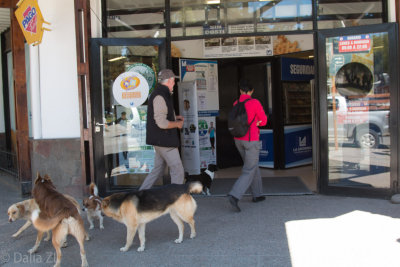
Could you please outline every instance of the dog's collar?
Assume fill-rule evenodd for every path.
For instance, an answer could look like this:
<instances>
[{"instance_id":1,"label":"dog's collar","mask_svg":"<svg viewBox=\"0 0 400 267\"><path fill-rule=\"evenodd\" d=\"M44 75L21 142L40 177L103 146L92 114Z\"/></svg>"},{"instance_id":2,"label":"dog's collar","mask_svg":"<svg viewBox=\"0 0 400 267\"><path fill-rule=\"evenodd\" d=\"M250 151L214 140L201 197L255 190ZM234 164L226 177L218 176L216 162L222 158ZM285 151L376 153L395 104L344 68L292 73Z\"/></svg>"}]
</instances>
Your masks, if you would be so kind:
<instances>
[{"instance_id":1,"label":"dog's collar","mask_svg":"<svg viewBox=\"0 0 400 267\"><path fill-rule=\"evenodd\" d=\"M209 175L211 179L214 179L214 172L211 172L211 171L207 169L206 171L205 169L205 173Z\"/></svg>"}]
</instances>

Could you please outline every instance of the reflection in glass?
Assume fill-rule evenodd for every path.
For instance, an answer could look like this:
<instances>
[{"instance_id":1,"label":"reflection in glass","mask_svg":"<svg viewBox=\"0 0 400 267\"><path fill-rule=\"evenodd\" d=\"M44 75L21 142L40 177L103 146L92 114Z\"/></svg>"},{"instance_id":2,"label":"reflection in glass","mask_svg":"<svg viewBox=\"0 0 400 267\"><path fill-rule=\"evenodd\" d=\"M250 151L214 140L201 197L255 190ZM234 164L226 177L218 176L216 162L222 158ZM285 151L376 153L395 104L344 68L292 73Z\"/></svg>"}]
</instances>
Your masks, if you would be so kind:
<instances>
[{"instance_id":1,"label":"reflection in glass","mask_svg":"<svg viewBox=\"0 0 400 267\"><path fill-rule=\"evenodd\" d=\"M329 166L329 186L340 186L370 188L390 188L390 141L389 128L390 98L388 68L389 68L388 39L387 33L377 33L367 35L345 36L327 38L326 43L327 73L327 98ZM353 46L356 42L343 43L347 45L344 50L341 42L349 40L361 40L361 43L367 43L371 46Z\"/></svg>"},{"instance_id":2,"label":"reflection in glass","mask_svg":"<svg viewBox=\"0 0 400 267\"><path fill-rule=\"evenodd\" d=\"M345 1L347 2L339 1L334 1L320 0L318 6L318 13L317 17L318 21L318 29L342 28L355 26L375 24L379 24L383 23L383 16L382 1Z\"/></svg>"},{"instance_id":3,"label":"reflection in glass","mask_svg":"<svg viewBox=\"0 0 400 267\"><path fill-rule=\"evenodd\" d=\"M186 36L216 34L231 33L229 34L242 33L281 31L306 30L312 29L312 0L293 0L271 1L223 1L213 4L207 4L202 0L185 1L171 0L171 32L172 36Z\"/></svg>"},{"instance_id":4,"label":"reflection in glass","mask_svg":"<svg viewBox=\"0 0 400 267\"><path fill-rule=\"evenodd\" d=\"M102 64L103 79L102 84L103 120L104 126L103 134L106 177L112 185L126 185L137 186L141 184L147 174L153 169L154 152L153 147L146 144L147 101L140 106L130 107L125 107L120 104L113 95L113 86L114 82L119 75L127 71L136 71L143 75L149 84L150 90L155 80L154 73L157 73L159 69L158 62L158 52L157 47L151 46L107 46L102 48Z\"/></svg>"}]
</instances>

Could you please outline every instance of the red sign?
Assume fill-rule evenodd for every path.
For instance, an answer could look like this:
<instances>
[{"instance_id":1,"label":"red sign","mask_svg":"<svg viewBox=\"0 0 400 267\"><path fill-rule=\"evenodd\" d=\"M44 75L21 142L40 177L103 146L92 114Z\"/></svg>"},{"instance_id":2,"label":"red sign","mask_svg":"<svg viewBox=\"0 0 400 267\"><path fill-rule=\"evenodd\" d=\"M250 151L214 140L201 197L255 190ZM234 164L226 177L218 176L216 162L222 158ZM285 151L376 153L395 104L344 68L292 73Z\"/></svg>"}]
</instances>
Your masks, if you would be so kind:
<instances>
[{"instance_id":1,"label":"red sign","mask_svg":"<svg viewBox=\"0 0 400 267\"><path fill-rule=\"evenodd\" d=\"M340 53L353 52L358 52L369 51L371 47L371 40L369 39L359 39L357 40L340 40L339 43L339 51Z\"/></svg>"}]
</instances>

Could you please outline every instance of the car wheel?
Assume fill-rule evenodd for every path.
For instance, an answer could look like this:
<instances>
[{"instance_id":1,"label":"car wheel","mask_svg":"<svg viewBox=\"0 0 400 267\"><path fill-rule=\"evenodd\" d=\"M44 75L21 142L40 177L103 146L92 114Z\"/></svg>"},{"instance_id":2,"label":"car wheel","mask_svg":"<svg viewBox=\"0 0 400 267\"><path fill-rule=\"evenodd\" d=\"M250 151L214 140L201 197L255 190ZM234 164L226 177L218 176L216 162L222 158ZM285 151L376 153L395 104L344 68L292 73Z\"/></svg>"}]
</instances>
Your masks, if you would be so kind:
<instances>
[{"instance_id":1,"label":"car wheel","mask_svg":"<svg viewBox=\"0 0 400 267\"><path fill-rule=\"evenodd\" d=\"M360 147L365 148L377 148L379 145L379 137L378 133L371 129L361 129L357 134L357 142Z\"/></svg>"}]
</instances>

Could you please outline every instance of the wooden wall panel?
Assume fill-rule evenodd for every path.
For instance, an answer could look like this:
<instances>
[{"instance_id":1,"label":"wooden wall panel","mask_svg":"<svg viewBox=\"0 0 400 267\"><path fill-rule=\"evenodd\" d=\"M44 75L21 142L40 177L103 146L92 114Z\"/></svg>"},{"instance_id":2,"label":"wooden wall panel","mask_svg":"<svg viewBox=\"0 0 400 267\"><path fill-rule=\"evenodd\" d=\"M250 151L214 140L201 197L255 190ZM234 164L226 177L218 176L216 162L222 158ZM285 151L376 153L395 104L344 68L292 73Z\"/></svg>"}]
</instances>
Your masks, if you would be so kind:
<instances>
[{"instance_id":1,"label":"wooden wall panel","mask_svg":"<svg viewBox=\"0 0 400 267\"><path fill-rule=\"evenodd\" d=\"M22 194L26 194L30 192L30 182L32 181L31 170L31 161L29 153L29 129L28 118L27 95L26 79L25 56L25 40L22 31L14 14L18 0L12 0L11 2L13 7L11 17L11 42L12 46L13 68L15 103L16 134L17 144L18 173L22 188ZM27 187L23 185L27 183Z\"/></svg>"}]
</instances>

